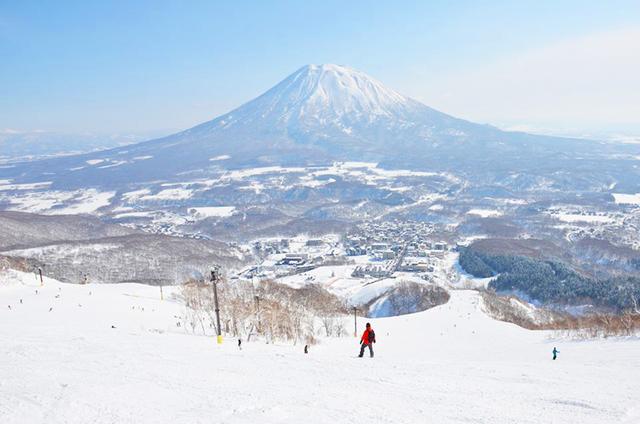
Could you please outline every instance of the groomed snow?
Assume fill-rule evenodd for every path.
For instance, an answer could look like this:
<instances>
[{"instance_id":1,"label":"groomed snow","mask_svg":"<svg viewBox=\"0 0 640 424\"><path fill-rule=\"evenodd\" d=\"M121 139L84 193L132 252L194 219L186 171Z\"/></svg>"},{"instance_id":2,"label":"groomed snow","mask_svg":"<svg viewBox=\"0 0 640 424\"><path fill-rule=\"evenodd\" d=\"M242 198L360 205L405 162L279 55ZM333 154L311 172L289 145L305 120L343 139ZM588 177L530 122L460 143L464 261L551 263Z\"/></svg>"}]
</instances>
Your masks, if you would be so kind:
<instances>
[{"instance_id":1,"label":"groomed snow","mask_svg":"<svg viewBox=\"0 0 640 424\"><path fill-rule=\"evenodd\" d=\"M171 296L173 289L165 288L165 301L160 301L158 288L133 284L72 286L46 279L42 288L34 275L14 272L0 275L0 421L4 424L45 423L306 423L534 423L640 423L640 406L637 401L640 340L615 339L591 341L550 340L547 332L534 332L493 320L484 314L476 291L453 291L449 303L424 312L400 317L371 320L377 335L376 358L356 358L357 338L323 339L305 355L301 345L244 341L241 352L229 337L219 346L212 337L190 335L175 325L184 307ZM555 345L560 351L559 359L552 362L550 353ZM348 317L345 325L350 333L354 323ZM358 319L359 333L366 319Z\"/></svg>"}]
</instances>

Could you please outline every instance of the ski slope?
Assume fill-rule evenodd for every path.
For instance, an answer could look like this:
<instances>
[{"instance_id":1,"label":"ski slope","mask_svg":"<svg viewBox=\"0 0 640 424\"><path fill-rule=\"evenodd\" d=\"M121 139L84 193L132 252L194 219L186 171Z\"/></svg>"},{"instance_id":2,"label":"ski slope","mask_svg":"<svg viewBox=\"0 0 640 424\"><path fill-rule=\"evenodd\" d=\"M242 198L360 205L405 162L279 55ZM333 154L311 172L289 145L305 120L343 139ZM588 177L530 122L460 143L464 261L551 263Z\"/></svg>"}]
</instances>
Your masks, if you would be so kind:
<instances>
[{"instance_id":1,"label":"ski slope","mask_svg":"<svg viewBox=\"0 0 640 424\"><path fill-rule=\"evenodd\" d=\"M161 302L158 288L133 284L72 286L47 279L42 287L32 274L12 272L0 275L0 424L48 423L363 423L640 423L640 341L636 339L579 342L551 340L549 333L528 331L510 324L494 321L481 311L480 299L474 291L453 291L450 303L419 314L371 320L378 339L375 358L356 358L358 344L353 337L325 340L304 355L302 345L244 343L241 352L232 339L218 346L213 338L187 334L175 325L184 308L166 288ZM560 350L559 361L551 362L551 351L555 345ZM365 320L359 320L359 331L363 330Z\"/></svg>"}]
</instances>

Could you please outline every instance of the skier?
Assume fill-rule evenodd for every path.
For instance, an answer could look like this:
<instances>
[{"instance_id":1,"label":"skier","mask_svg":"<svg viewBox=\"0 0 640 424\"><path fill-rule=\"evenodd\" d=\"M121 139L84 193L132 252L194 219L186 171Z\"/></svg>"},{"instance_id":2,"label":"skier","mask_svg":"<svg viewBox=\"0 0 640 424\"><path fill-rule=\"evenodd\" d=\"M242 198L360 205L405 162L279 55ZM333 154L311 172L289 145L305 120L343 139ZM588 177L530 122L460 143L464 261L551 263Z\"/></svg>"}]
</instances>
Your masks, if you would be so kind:
<instances>
[{"instance_id":1,"label":"skier","mask_svg":"<svg viewBox=\"0 0 640 424\"><path fill-rule=\"evenodd\" d=\"M362 336L360 341L361 347L359 357L363 357L365 348L369 347L370 357L374 357L373 347L372 346L376 341L375 337L375 333L370 324L371 323L367 323L366 328Z\"/></svg>"},{"instance_id":2,"label":"skier","mask_svg":"<svg viewBox=\"0 0 640 424\"><path fill-rule=\"evenodd\" d=\"M237 340L237 345L239 350L242 350L242 341L239 337Z\"/></svg>"},{"instance_id":3,"label":"skier","mask_svg":"<svg viewBox=\"0 0 640 424\"><path fill-rule=\"evenodd\" d=\"M555 348L557 347L554 347L552 352L553 356L553 360L556 360L557 356L557 354L560 352Z\"/></svg>"}]
</instances>

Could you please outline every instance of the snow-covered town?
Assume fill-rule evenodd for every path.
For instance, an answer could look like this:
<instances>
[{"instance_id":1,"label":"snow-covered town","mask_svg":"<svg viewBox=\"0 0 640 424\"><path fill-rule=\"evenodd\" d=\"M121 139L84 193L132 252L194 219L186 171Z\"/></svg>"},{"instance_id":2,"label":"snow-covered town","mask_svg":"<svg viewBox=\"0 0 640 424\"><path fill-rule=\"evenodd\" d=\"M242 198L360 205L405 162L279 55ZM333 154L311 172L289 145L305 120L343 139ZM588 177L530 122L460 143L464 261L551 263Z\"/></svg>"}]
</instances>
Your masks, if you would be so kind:
<instances>
[{"instance_id":1,"label":"snow-covered town","mask_svg":"<svg viewBox=\"0 0 640 424\"><path fill-rule=\"evenodd\" d=\"M391 222L368 222L358 226L351 233L344 235L330 234L315 239L304 235L291 238L273 238L257 240L250 244L256 257L260 258L259 263L242 270L230 278L247 281L274 280L292 287L319 284L343 298L353 307L359 307L366 304L401 281L446 285L451 281L448 276L457 257L454 246L449 246L446 242L433 239L429 236L433 229L432 225L418 222L395 221ZM375 315L384 311L369 310L368 314ZM383 301L375 306L380 308Z\"/></svg>"}]
</instances>

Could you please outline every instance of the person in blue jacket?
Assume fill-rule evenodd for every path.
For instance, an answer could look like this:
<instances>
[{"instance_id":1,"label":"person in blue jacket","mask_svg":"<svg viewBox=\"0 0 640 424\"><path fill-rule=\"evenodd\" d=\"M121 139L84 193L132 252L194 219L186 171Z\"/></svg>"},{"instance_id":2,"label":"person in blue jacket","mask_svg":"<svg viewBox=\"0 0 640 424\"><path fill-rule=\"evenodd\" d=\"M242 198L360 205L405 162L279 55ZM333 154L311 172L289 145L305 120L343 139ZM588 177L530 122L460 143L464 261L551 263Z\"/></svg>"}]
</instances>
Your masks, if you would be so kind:
<instances>
[{"instance_id":1,"label":"person in blue jacket","mask_svg":"<svg viewBox=\"0 0 640 424\"><path fill-rule=\"evenodd\" d=\"M556 360L557 356L557 354L560 352L555 348L557 347L554 347L552 352L553 356L553 360Z\"/></svg>"}]
</instances>

